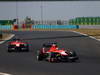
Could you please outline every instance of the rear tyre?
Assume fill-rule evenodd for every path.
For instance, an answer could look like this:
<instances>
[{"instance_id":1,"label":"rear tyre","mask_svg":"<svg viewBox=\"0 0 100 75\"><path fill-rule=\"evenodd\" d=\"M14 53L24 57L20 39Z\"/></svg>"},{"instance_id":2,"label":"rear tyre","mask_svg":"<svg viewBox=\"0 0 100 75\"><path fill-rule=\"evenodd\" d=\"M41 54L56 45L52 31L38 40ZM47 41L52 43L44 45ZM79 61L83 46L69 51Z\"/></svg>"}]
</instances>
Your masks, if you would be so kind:
<instances>
[{"instance_id":1,"label":"rear tyre","mask_svg":"<svg viewBox=\"0 0 100 75\"><path fill-rule=\"evenodd\" d=\"M71 62L75 62L77 61L73 59L71 60L69 61Z\"/></svg>"}]
</instances>

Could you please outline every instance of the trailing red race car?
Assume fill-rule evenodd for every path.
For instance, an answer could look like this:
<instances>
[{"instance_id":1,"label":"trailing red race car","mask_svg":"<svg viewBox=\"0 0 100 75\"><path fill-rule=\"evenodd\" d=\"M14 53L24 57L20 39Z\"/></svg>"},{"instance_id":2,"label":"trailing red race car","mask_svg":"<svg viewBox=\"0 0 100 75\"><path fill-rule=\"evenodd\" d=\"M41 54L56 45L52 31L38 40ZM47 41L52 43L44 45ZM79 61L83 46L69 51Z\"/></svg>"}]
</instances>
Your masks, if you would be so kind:
<instances>
[{"instance_id":1,"label":"trailing red race car","mask_svg":"<svg viewBox=\"0 0 100 75\"><path fill-rule=\"evenodd\" d=\"M28 52L29 51L29 47L28 43L24 42L23 42L19 39L14 39L14 40L8 43L8 52L12 52L15 51L19 52L20 51L24 51Z\"/></svg>"},{"instance_id":2,"label":"trailing red race car","mask_svg":"<svg viewBox=\"0 0 100 75\"><path fill-rule=\"evenodd\" d=\"M48 44L43 44L43 48L42 49L38 51L37 58L38 61L46 60L50 62L67 62L65 61L69 62L68 61L74 62L79 59L75 51L71 51L62 49L59 49L56 43L46 43Z\"/></svg>"}]
</instances>

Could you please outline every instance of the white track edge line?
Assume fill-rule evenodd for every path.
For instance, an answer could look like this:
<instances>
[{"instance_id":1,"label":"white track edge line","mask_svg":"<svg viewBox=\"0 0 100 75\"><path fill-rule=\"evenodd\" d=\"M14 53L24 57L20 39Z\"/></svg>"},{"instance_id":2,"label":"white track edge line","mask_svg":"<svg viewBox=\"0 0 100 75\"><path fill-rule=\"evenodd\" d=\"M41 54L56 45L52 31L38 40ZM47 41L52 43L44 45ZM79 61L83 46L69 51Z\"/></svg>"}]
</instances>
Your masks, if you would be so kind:
<instances>
[{"instance_id":1,"label":"white track edge line","mask_svg":"<svg viewBox=\"0 0 100 75\"><path fill-rule=\"evenodd\" d=\"M0 75L13 75L11 74L0 72Z\"/></svg>"},{"instance_id":2,"label":"white track edge line","mask_svg":"<svg viewBox=\"0 0 100 75\"><path fill-rule=\"evenodd\" d=\"M87 36L90 38L94 39L98 41L100 41L100 39L96 39L96 38L92 36L88 36L88 35L80 32L75 31L71 31L78 34L80 34L86 36Z\"/></svg>"},{"instance_id":3,"label":"white track edge line","mask_svg":"<svg viewBox=\"0 0 100 75\"><path fill-rule=\"evenodd\" d=\"M11 38L15 36L15 34L12 34L12 35L5 40L5 41L1 41L0 44L4 43L6 41L11 39Z\"/></svg>"}]
</instances>

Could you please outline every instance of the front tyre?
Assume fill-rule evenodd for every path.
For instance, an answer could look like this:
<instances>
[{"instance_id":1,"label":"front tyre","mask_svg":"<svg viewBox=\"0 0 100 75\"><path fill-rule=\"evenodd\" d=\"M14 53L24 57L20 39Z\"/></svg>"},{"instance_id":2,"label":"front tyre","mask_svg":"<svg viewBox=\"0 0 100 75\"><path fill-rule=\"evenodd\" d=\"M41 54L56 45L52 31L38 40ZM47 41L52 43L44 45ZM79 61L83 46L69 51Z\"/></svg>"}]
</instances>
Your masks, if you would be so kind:
<instances>
[{"instance_id":1,"label":"front tyre","mask_svg":"<svg viewBox=\"0 0 100 75\"><path fill-rule=\"evenodd\" d=\"M26 49L25 52L29 52L29 49Z\"/></svg>"},{"instance_id":2,"label":"front tyre","mask_svg":"<svg viewBox=\"0 0 100 75\"><path fill-rule=\"evenodd\" d=\"M7 51L10 53L13 51L9 50Z\"/></svg>"},{"instance_id":3,"label":"front tyre","mask_svg":"<svg viewBox=\"0 0 100 75\"><path fill-rule=\"evenodd\" d=\"M70 54L70 56L74 56L73 57L77 56L76 52L75 51L71 51Z\"/></svg>"},{"instance_id":4,"label":"front tyre","mask_svg":"<svg viewBox=\"0 0 100 75\"><path fill-rule=\"evenodd\" d=\"M38 56L37 54L37 59L38 61L42 61L43 59L43 58L41 54L39 54Z\"/></svg>"}]
</instances>

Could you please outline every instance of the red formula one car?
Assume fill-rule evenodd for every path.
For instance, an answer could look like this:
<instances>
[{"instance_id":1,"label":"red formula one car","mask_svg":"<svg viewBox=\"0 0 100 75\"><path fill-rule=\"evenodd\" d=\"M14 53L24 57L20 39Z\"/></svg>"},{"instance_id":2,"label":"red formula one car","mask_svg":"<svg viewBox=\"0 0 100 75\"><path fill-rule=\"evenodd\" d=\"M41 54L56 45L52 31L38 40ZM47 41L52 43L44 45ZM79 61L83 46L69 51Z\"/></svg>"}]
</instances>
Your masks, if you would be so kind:
<instances>
[{"instance_id":1,"label":"red formula one car","mask_svg":"<svg viewBox=\"0 0 100 75\"><path fill-rule=\"evenodd\" d=\"M24 42L23 42L19 39L13 39L13 41L9 42L8 45L8 52L11 52L16 51L14 52L24 51L28 52L29 51L29 47L28 43Z\"/></svg>"},{"instance_id":2,"label":"red formula one car","mask_svg":"<svg viewBox=\"0 0 100 75\"><path fill-rule=\"evenodd\" d=\"M37 60L39 61L46 60L50 62L67 62L65 61L69 62L68 61L74 62L79 59L75 51L63 50L65 49L59 49L56 43L46 43L48 44L43 44L43 48L42 49L38 51L37 56Z\"/></svg>"}]
</instances>

